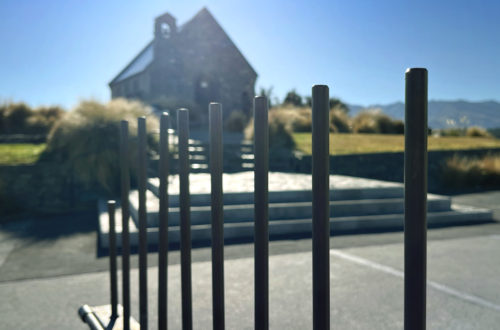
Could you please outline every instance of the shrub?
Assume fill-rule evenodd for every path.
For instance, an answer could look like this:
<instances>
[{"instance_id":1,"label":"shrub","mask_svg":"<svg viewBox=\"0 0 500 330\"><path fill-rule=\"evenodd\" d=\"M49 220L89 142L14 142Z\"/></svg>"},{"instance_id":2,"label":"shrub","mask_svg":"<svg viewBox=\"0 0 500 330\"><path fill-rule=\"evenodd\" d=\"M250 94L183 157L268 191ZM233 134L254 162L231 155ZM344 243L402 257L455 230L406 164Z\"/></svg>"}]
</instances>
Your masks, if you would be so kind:
<instances>
[{"instance_id":1,"label":"shrub","mask_svg":"<svg viewBox=\"0 0 500 330\"><path fill-rule=\"evenodd\" d=\"M58 107L42 107L34 110L24 103L7 103L9 104L0 105L0 134L47 134L56 121L64 115L65 111Z\"/></svg>"},{"instance_id":2,"label":"shrub","mask_svg":"<svg viewBox=\"0 0 500 330\"><path fill-rule=\"evenodd\" d=\"M298 107L287 105L273 108L270 112L274 118L284 125L285 128L291 132L312 132L312 111L310 107ZM346 112L339 108L330 109L330 131L335 132L347 133L351 131L350 124L350 120Z\"/></svg>"},{"instance_id":3,"label":"shrub","mask_svg":"<svg viewBox=\"0 0 500 330\"><path fill-rule=\"evenodd\" d=\"M369 111L363 111L354 117L352 124L353 126L353 132L358 133L379 133L379 130L375 115Z\"/></svg>"},{"instance_id":4,"label":"shrub","mask_svg":"<svg viewBox=\"0 0 500 330\"><path fill-rule=\"evenodd\" d=\"M404 123L399 120L394 120L385 114L382 113L380 109L373 109L371 110L364 110L359 113L354 117L352 126L355 133L366 133L389 134L404 134Z\"/></svg>"},{"instance_id":5,"label":"shrub","mask_svg":"<svg viewBox=\"0 0 500 330\"><path fill-rule=\"evenodd\" d=\"M243 132L248 122L248 119L244 112L240 110L236 110L232 112L231 112L230 116L225 120L224 125L225 129L232 132Z\"/></svg>"},{"instance_id":6,"label":"shrub","mask_svg":"<svg viewBox=\"0 0 500 330\"><path fill-rule=\"evenodd\" d=\"M83 101L55 125L51 131L47 143L47 148L42 156L42 160L48 159L64 164L64 175L74 177L89 188L103 189L107 192L117 193L119 185L119 132L120 120L124 119L129 121L129 133L132 140L129 144L131 161L131 171L135 171L136 165L137 145L136 141L138 117L150 114L151 109L139 102L122 99L115 99L106 104L93 101ZM150 147L155 145L155 140L151 132L158 127L158 119L153 116L149 116L147 121L148 131L148 143Z\"/></svg>"},{"instance_id":7,"label":"shrub","mask_svg":"<svg viewBox=\"0 0 500 330\"><path fill-rule=\"evenodd\" d=\"M344 112L348 114L349 110L348 106L339 99L337 98L330 98L329 101L329 105L330 109L336 109Z\"/></svg>"},{"instance_id":8,"label":"shrub","mask_svg":"<svg viewBox=\"0 0 500 330\"><path fill-rule=\"evenodd\" d=\"M476 126L472 126L472 127L467 128L465 135L469 137L492 137L492 135L485 129L481 127Z\"/></svg>"},{"instance_id":9,"label":"shrub","mask_svg":"<svg viewBox=\"0 0 500 330\"><path fill-rule=\"evenodd\" d=\"M17 134L24 133L26 128L26 123L27 119L31 116L33 112L29 106L24 103L10 103L2 106L2 121L1 134Z\"/></svg>"},{"instance_id":10,"label":"shrub","mask_svg":"<svg viewBox=\"0 0 500 330\"><path fill-rule=\"evenodd\" d=\"M464 129L460 128L446 128L448 129L443 129L439 131L439 135L445 137L455 137L464 136L465 134Z\"/></svg>"},{"instance_id":11,"label":"shrub","mask_svg":"<svg viewBox=\"0 0 500 330\"><path fill-rule=\"evenodd\" d=\"M44 108L45 107L34 110L32 116L27 119L26 124L26 131L30 134L43 134L45 135L49 133L52 127L58 120L62 118L65 113L65 111L58 107L52 107Z\"/></svg>"},{"instance_id":12,"label":"shrub","mask_svg":"<svg viewBox=\"0 0 500 330\"><path fill-rule=\"evenodd\" d=\"M269 111L270 115L272 112L272 118L277 120L283 124L285 128L291 132L311 132L312 128L312 117L310 108L302 107L296 107L287 105L285 106L275 107Z\"/></svg>"},{"instance_id":13,"label":"shrub","mask_svg":"<svg viewBox=\"0 0 500 330\"><path fill-rule=\"evenodd\" d=\"M393 122L393 126L394 134L404 134L405 130L405 125L403 121L401 120L394 120ZM428 127L428 135L431 135L432 133L432 128Z\"/></svg>"},{"instance_id":14,"label":"shrub","mask_svg":"<svg viewBox=\"0 0 500 330\"><path fill-rule=\"evenodd\" d=\"M493 137L498 138L500 138L500 128L491 128L493 129L488 129L488 133L490 133Z\"/></svg>"},{"instance_id":15,"label":"shrub","mask_svg":"<svg viewBox=\"0 0 500 330\"><path fill-rule=\"evenodd\" d=\"M491 154L481 158L473 157L460 157L456 155L446 160L446 161L443 167L443 180L447 186L457 188L483 186L500 186L500 155L491 155Z\"/></svg>"},{"instance_id":16,"label":"shrub","mask_svg":"<svg viewBox=\"0 0 500 330\"><path fill-rule=\"evenodd\" d=\"M330 98L329 101L329 108L332 109L337 109L342 111L346 113L346 115L349 111L347 104L343 103L340 99L336 98ZM309 107L312 107L312 97L310 96L306 96L305 99L305 105Z\"/></svg>"},{"instance_id":17,"label":"shrub","mask_svg":"<svg viewBox=\"0 0 500 330\"><path fill-rule=\"evenodd\" d=\"M376 116L376 119L378 126L379 133L384 134L394 134L398 133L396 127L401 125L398 125L398 122L404 127L404 125L401 121L396 121L384 114L381 113ZM399 134L403 133L404 132L400 132Z\"/></svg>"},{"instance_id":18,"label":"shrub","mask_svg":"<svg viewBox=\"0 0 500 330\"><path fill-rule=\"evenodd\" d=\"M276 112L270 113L269 124L269 143L271 148L276 148L291 149L295 148L295 142L293 138L291 130L287 126L286 121L283 120L283 116Z\"/></svg>"},{"instance_id":19,"label":"shrub","mask_svg":"<svg viewBox=\"0 0 500 330\"><path fill-rule=\"evenodd\" d=\"M289 91L285 97L283 104L285 104L297 106L302 106L303 104L302 98L294 89L290 91Z\"/></svg>"},{"instance_id":20,"label":"shrub","mask_svg":"<svg viewBox=\"0 0 500 330\"><path fill-rule=\"evenodd\" d=\"M275 98L273 96L273 86L271 86L268 88L260 87L260 89L258 95L261 96L265 96L267 99L269 103L269 108L271 108L275 106L277 104L279 104L279 100L275 102Z\"/></svg>"},{"instance_id":21,"label":"shrub","mask_svg":"<svg viewBox=\"0 0 500 330\"><path fill-rule=\"evenodd\" d=\"M330 110L330 131L338 133L347 133L351 132L351 121L347 114L347 112L340 108L336 107L334 107L334 108Z\"/></svg>"}]
</instances>

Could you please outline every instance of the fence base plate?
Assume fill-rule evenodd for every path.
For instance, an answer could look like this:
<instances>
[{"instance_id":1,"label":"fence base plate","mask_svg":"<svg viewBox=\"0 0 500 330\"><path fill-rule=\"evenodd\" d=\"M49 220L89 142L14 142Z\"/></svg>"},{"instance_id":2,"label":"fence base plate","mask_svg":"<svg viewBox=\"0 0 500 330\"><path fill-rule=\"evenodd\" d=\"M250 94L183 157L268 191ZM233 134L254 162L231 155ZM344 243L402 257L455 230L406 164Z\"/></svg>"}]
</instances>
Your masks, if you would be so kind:
<instances>
[{"instance_id":1,"label":"fence base plate","mask_svg":"<svg viewBox=\"0 0 500 330\"><path fill-rule=\"evenodd\" d=\"M116 330L123 330L123 308L119 303L118 308L118 318L111 318L111 304L106 304L108 305L94 306L90 307L92 314L96 317L98 321L102 326L103 329ZM138 322L132 317L130 317L130 329L135 330L140 330L140 326Z\"/></svg>"}]
</instances>

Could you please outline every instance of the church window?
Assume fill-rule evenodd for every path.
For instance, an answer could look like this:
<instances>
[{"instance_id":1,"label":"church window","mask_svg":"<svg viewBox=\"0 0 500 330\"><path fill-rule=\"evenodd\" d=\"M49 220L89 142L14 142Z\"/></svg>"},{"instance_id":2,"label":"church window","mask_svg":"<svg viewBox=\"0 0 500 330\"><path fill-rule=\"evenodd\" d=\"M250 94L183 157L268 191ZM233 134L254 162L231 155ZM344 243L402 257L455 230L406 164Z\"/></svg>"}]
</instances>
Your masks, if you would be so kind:
<instances>
[{"instance_id":1,"label":"church window","mask_svg":"<svg viewBox=\"0 0 500 330\"><path fill-rule=\"evenodd\" d=\"M160 28L161 33L162 37L167 38L171 37L170 36L170 32L171 32L170 26L166 23L161 23Z\"/></svg>"}]
</instances>

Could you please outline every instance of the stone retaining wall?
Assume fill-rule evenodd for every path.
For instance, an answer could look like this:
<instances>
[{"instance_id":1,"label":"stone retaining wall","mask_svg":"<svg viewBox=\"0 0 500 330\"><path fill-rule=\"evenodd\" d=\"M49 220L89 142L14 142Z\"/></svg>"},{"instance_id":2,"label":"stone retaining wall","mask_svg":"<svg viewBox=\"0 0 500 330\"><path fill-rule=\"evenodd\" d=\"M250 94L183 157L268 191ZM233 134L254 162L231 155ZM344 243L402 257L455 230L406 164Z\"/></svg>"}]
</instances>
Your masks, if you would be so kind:
<instances>
[{"instance_id":1,"label":"stone retaining wall","mask_svg":"<svg viewBox=\"0 0 500 330\"><path fill-rule=\"evenodd\" d=\"M11 166L0 166L0 215L21 210L40 212L60 212L66 210L94 205L99 193L86 188L70 176L63 175L61 164L49 162L36 164ZM383 153L330 156L330 173L366 178L397 182L403 182L404 174L404 153L399 152L395 153ZM489 154L500 154L500 148L494 149L459 150L447 151L429 151L429 182L428 186L430 192L442 192L446 190L442 178L443 165L446 160L455 155L471 157L480 157ZM278 159L274 158L279 156L274 153L270 159L270 171L286 172L311 173L311 156L280 154Z\"/></svg>"},{"instance_id":2,"label":"stone retaining wall","mask_svg":"<svg viewBox=\"0 0 500 330\"><path fill-rule=\"evenodd\" d=\"M48 162L25 165L8 166L6 165L0 166L0 215L21 211L40 212L45 213L60 212L71 209L85 207L95 204L97 196L86 190L72 178L69 176L62 175L62 167L56 163Z\"/></svg>"},{"instance_id":3,"label":"stone retaining wall","mask_svg":"<svg viewBox=\"0 0 500 330\"><path fill-rule=\"evenodd\" d=\"M403 182L404 178L404 152L395 152L393 153L379 153L330 156L330 173L397 182ZM492 149L456 150L434 151L428 152L428 189L432 192L441 192L446 189L442 180L442 176L443 166L446 160L454 155L470 157L481 157L490 154L500 154L500 148ZM294 171L302 173L310 173L312 157L309 155L296 155L292 162L291 160L289 171Z\"/></svg>"},{"instance_id":4,"label":"stone retaining wall","mask_svg":"<svg viewBox=\"0 0 500 330\"><path fill-rule=\"evenodd\" d=\"M47 139L47 135L41 134L0 134L0 143L32 143L34 144L45 143Z\"/></svg>"}]
</instances>

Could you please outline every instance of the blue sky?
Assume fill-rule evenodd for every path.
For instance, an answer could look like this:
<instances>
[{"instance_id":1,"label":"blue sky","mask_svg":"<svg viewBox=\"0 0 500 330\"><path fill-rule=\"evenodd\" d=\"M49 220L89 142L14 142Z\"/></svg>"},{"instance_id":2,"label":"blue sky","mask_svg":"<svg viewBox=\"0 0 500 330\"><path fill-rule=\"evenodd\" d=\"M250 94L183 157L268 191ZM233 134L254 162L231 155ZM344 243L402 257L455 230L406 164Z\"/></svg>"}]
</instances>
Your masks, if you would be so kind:
<instances>
[{"instance_id":1,"label":"blue sky","mask_svg":"<svg viewBox=\"0 0 500 330\"><path fill-rule=\"evenodd\" d=\"M353 104L368 105L402 101L404 97L404 72L407 67L426 67L429 71L429 98L443 100L500 100L500 1L445 0L441 1L367 1L307 1L303 0L285 1L254 0L250 1L219 0L209 1L136 1L120 0L56 1L1 0L0 7L0 100L26 101L33 106L55 104L71 107L83 98L94 98L105 102L110 96L108 82L153 38L153 18L167 11L177 18L178 24L182 24L204 6L208 8L259 74L256 89L273 86L275 95L282 99L287 91L294 88L301 94L308 95L313 84L329 84L331 95Z\"/></svg>"}]
</instances>

